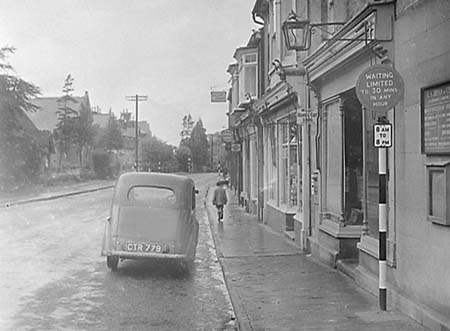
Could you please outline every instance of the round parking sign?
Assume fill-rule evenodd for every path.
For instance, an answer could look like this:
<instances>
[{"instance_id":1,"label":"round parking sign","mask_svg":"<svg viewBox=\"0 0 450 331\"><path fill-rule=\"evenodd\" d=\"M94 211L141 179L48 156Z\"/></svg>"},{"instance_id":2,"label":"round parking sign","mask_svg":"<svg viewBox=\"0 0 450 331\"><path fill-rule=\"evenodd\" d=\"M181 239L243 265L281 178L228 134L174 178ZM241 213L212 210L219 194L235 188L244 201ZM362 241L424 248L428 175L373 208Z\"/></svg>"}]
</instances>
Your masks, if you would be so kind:
<instances>
[{"instance_id":1,"label":"round parking sign","mask_svg":"<svg viewBox=\"0 0 450 331\"><path fill-rule=\"evenodd\" d=\"M367 109L377 111L385 111L396 106L403 97L404 93L404 87L403 80L399 73L392 67L384 64L377 64L365 69L359 76L356 85L356 90L357 96L362 105Z\"/></svg>"}]
</instances>

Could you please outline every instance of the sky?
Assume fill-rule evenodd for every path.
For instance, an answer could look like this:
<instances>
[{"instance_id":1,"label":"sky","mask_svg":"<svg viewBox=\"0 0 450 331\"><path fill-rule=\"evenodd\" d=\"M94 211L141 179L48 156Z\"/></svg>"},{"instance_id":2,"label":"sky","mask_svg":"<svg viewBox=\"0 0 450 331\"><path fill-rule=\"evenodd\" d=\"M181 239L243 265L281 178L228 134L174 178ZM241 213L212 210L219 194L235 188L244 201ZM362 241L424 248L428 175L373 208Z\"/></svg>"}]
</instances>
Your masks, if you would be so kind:
<instances>
[{"instance_id":1,"label":"sky","mask_svg":"<svg viewBox=\"0 0 450 331\"><path fill-rule=\"evenodd\" d=\"M135 114L135 103L126 100L126 95L148 95L148 100L139 103L139 120L146 120L155 136L177 147L180 141L181 122L184 115L191 114L194 120L202 119L203 124L208 133L219 131L227 126L227 103L210 103L210 90L228 90L230 76L226 71L229 64L234 62L233 53L237 47L246 46L253 29L259 28L252 20L251 11L256 0L19 0L0 0L0 47L13 46L17 51L8 58L18 76L40 87L43 97L60 97L65 78L70 73L74 79L74 96L80 96L88 91L92 107L99 107L105 114L110 108L117 117L125 109Z\"/></svg>"}]
</instances>

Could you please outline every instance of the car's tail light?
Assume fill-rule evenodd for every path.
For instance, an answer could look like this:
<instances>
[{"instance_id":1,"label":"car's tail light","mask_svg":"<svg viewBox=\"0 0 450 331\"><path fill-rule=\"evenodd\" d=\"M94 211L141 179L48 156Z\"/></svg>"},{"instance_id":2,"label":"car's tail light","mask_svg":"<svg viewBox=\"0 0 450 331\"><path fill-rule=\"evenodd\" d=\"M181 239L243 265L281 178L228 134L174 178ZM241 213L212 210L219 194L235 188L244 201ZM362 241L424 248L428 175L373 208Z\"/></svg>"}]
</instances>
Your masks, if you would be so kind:
<instances>
[{"instance_id":1,"label":"car's tail light","mask_svg":"<svg viewBox=\"0 0 450 331\"><path fill-rule=\"evenodd\" d=\"M169 245L164 245L163 248L163 253L169 253L170 252L170 248Z\"/></svg>"}]
</instances>

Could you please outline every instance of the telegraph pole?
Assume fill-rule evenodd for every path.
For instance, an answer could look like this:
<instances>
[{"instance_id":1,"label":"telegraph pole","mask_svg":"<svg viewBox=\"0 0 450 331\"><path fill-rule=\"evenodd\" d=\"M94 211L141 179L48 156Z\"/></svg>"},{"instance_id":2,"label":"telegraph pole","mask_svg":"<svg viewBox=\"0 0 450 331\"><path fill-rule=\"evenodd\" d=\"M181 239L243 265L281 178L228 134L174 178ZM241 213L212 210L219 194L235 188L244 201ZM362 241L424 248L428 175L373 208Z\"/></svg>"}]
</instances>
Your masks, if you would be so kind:
<instances>
[{"instance_id":1,"label":"telegraph pole","mask_svg":"<svg viewBox=\"0 0 450 331\"><path fill-rule=\"evenodd\" d=\"M137 173L138 169L138 135L139 131L138 126L138 105L139 101L147 101L148 95L143 95L141 96L137 94L134 96L126 96L126 100L129 101L135 101L136 106L135 123L135 170Z\"/></svg>"}]
</instances>

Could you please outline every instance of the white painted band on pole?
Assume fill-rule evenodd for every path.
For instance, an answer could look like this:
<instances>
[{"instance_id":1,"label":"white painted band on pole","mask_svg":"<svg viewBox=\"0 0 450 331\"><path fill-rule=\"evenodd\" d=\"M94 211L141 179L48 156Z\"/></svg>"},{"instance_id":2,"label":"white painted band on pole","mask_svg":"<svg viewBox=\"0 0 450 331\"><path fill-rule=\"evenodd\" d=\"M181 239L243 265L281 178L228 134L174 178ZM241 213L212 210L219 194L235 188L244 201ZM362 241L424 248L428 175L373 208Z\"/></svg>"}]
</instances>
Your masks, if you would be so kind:
<instances>
[{"instance_id":1,"label":"white painted band on pole","mask_svg":"<svg viewBox=\"0 0 450 331\"><path fill-rule=\"evenodd\" d=\"M379 261L379 289L386 289L386 277L387 265L386 261Z\"/></svg>"},{"instance_id":2,"label":"white painted band on pole","mask_svg":"<svg viewBox=\"0 0 450 331\"><path fill-rule=\"evenodd\" d=\"M379 169L378 173L381 174L386 174L386 170L387 164L386 160L387 156L387 149L385 148L379 148L378 151L378 169Z\"/></svg>"},{"instance_id":3,"label":"white painted band on pole","mask_svg":"<svg viewBox=\"0 0 450 331\"><path fill-rule=\"evenodd\" d=\"M381 204L380 202L379 207L379 232L386 232L387 230L387 204Z\"/></svg>"}]
</instances>

